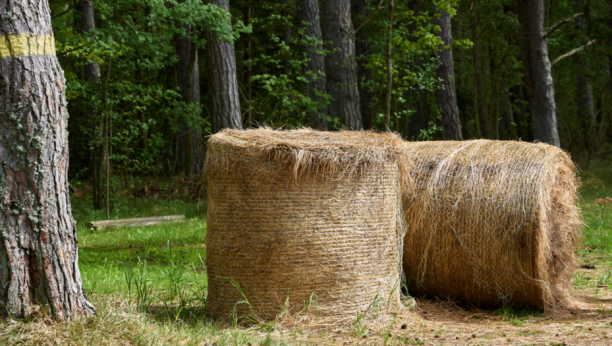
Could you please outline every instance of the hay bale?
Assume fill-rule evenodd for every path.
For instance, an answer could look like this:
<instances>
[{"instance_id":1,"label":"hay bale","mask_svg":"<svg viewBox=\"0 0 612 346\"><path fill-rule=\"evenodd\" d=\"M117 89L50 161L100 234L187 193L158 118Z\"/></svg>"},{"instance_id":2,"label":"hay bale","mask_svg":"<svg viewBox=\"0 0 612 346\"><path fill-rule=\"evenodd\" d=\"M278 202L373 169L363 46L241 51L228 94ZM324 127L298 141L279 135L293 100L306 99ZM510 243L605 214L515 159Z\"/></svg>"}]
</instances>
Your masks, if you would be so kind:
<instances>
[{"instance_id":1,"label":"hay bale","mask_svg":"<svg viewBox=\"0 0 612 346\"><path fill-rule=\"evenodd\" d=\"M402 219L399 169L397 159L402 140L394 135L369 132L320 132L308 129L289 131L275 131L268 128L244 131L226 130L211 137L208 143L206 169L208 182L207 249L206 261L209 287L209 315L227 320L235 306L239 317L267 320L304 309L304 302L315 301L310 310L318 310L319 316L347 316L365 310L375 297L389 297L401 275L401 235L404 226L397 223ZM252 307L252 311L242 302L246 298ZM392 298L396 302L399 297L397 288Z\"/></svg>"},{"instance_id":2,"label":"hay bale","mask_svg":"<svg viewBox=\"0 0 612 346\"><path fill-rule=\"evenodd\" d=\"M581 220L576 203L578 183L573 162L563 150L545 144L476 140L461 142L414 142L404 144L403 154L413 182L402 194L407 226L403 258L405 275L410 282L410 292L451 299L484 307L497 307L509 302L514 304L548 309L562 307L569 307L574 304L569 292L570 279L576 264L574 250L579 240Z\"/></svg>"}]
</instances>

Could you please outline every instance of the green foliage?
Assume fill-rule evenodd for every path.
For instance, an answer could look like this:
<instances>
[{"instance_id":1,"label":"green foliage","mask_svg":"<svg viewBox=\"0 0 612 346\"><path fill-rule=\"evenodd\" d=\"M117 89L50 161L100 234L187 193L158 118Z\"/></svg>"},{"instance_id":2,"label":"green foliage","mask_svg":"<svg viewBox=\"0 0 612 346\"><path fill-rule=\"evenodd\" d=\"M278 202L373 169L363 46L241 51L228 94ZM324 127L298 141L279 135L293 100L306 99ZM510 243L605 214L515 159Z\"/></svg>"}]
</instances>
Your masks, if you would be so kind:
<instances>
[{"instance_id":1,"label":"green foliage","mask_svg":"<svg viewBox=\"0 0 612 346\"><path fill-rule=\"evenodd\" d=\"M393 97L392 114L390 128L406 135L410 122L416 107L413 95L415 91L422 90L429 92L435 92L439 87L439 80L436 76L436 70L439 65L438 55L443 42L436 34L440 27L433 25L434 12L423 2L419 11L415 11L408 2L398 2L394 12L393 35L392 43L393 47ZM362 87L369 89L375 95L371 105L374 109L373 127L384 129L384 99L387 85L386 66L385 36L387 23L385 14L380 14L363 29L373 47L371 56L366 67L372 72L372 81L361 81ZM432 103L432 109L438 107ZM437 131L432 129L432 133Z\"/></svg>"},{"instance_id":2,"label":"green foliage","mask_svg":"<svg viewBox=\"0 0 612 346\"><path fill-rule=\"evenodd\" d=\"M323 105L311 100L308 96L305 86L308 80L322 78L318 73L305 73L305 67L308 61L307 50L325 43L303 35L304 29L294 23L295 14L287 11L281 3L265 3L258 9L261 14L250 19L254 30L263 34L266 39L254 38L255 43L250 54L251 58L244 61L245 65L251 64L255 69L251 81L256 91L250 105L259 123L277 127L296 128L308 123L308 115L310 111L319 112L329 103L330 95L321 95L327 100ZM325 56L329 52L323 49L317 52ZM329 122L338 125L338 120L328 119ZM290 37L286 37L286 31L291 32Z\"/></svg>"},{"instance_id":3,"label":"green foliage","mask_svg":"<svg viewBox=\"0 0 612 346\"><path fill-rule=\"evenodd\" d=\"M232 2L230 11L195 0L102 0L94 2L97 28L91 33L84 32L79 13L69 0L52 0L51 5L58 57L65 71L70 118L71 177L82 178L90 175L106 141L102 131L104 120L109 119L110 162L113 176L172 175L182 171L185 154L180 145L189 129L201 129L204 134L211 130L210 95L205 60L205 29L213 31L220 40L232 43L235 48L237 79L244 124L251 115L251 125L297 128L308 124L308 114L321 111L331 100L328 94L321 95L326 100L320 104L308 98L307 79L321 78L321 73L306 73L307 49L320 46L322 55L329 54L329 44L304 37L294 1L282 2L266 0ZM452 48L458 105L464 138L480 138L482 134L476 97L476 53L480 56L489 138L531 140L533 130L529 112L531 89L525 58L524 24L515 4L509 0L465 1L424 1L396 2L393 22L392 53L393 82L390 129L411 140L441 140L441 125L436 92L442 85L435 72L440 66L439 55L441 48ZM596 43L555 65L553 71L558 121L563 147L571 151L577 161L589 162L600 153L609 152L612 116L610 64L612 29L610 25L612 14L603 2L566 1L546 4L546 29L579 11L586 14L562 26L548 36L550 61L594 39ZM371 119L374 128L385 131L386 53L388 5L376 10L378 2L368 2L367 16L371 20L357 33L357 39L369 43L368 56L359 58L371 75L359 81L360 86L370 92ZM201 104L188 104L178 87L176 41L189 37L199 53L198 66ZM580 112L577 96L579 73L590 79L596 118L593 125ZM452 15L453 47L443 47L439 34L436 7ZM91 62L101 66L96 84L86 80L85 69ZM327 119L332 130L341 128L340 120L332 114ZM353 15L354 28L367 20L359 15ZM505 119L508 100L514 119Z\"/></svg>"}]
</instances>

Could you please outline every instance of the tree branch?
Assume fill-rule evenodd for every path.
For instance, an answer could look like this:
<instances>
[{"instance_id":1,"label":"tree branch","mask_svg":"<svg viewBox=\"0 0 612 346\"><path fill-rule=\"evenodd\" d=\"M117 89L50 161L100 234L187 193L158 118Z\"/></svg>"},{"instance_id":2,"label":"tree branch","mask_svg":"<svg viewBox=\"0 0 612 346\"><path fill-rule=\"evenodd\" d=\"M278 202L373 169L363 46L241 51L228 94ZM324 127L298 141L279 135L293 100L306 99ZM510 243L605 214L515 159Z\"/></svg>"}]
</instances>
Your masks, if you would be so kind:
<instances>
[{"instance_id":1,"label":"tree branch","mask_svg":"<svg viewBox=\"0 0 612 346\"><path fill-rule=\"evenodd\" d=\"M569 57L583 50L587 47L595 42L596 40L594 39L585 44L562 55L558 57L551 63L551 67L553 66L565 58Z\"/></svg>"},{"instance_id":2,"label":"tree branch","mask_svg":"<svg viewBox=\"0 0 612 346\"><path fill-rule=\"evenodd\" d=\"M385 0L381 0L378 5L375 11L356 29L355 29L353 34L355 35L360 30L376 15L381 8L384 1Z\"/></svg>"},{"instance_id":3,"label":"tree branch","mask_svg":"<svg viewBox=\"0 0 612 346\"><path fill-rule=\"evenodd\" d=\"M91 45L95 43L92 42L91 42L78 46L72 48L64 51L59 52L55 55L60 56L67 55L67 54L81 49Z\"/></svg>"},{"instance_id":4,"label":"tree branch","mask_svg":"<svg viewBox=\"0 0 612 346\"><path fill-rule=\"evenodd\" d=\"M543 35L543 39L545 39L557 29L563 25L567 23L574 22L574 20L578 17L582 15L584 15L584 13L577 13L573 15L556 23Z\"/></svg>"}]
</instances>

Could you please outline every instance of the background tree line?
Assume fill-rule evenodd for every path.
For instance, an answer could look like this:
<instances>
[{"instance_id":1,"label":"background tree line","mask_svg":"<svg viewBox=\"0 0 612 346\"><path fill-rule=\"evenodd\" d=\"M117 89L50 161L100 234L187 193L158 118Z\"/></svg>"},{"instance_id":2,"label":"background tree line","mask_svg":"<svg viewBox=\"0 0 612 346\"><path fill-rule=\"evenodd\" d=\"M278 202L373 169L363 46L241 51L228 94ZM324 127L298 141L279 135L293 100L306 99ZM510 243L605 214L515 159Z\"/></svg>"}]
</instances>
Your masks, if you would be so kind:
<instances>
[{"instance_id":1,"label":"background tree line","mask_svg":"<svg viewBox=\"0 0 612 346\"><path fill-rule=\"evenodd\" d=\"M206 135L226 127L247 128L262 125L290 128L304 126L327 130L391 129L409 140L490 138L546 142L569 150L576 159L588 163L594 156L611 153L612 44L612 4L603 0L482 0L478 1L416 0L405 1L383 0L204 0L51 0L52 20L60 62L66 74L69 114L71 178L92 180L95 208L103 208L104 196L134 176L196 175L203 170Z\"/></svg>"}]
</instances>

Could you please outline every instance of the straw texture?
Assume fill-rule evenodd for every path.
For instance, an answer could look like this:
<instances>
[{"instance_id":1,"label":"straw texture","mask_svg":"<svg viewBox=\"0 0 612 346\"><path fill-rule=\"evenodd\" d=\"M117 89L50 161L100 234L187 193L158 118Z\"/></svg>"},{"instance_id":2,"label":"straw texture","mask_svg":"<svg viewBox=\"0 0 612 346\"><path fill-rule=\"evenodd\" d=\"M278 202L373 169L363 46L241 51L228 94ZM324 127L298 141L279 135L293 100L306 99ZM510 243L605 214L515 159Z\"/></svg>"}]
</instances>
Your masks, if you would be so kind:
<instances>
[{"instance_id":1,"label":"straw texture","mask_svg":"<svg viewBox=\"0 0 612 346\"><path fill-rule=\"evenodd\" d=\"M461 142L417 142L404 144L403 156L413 183L402 193L407 225L403 259L405 275L410 283L410 292L451 299L484 307L497 307L506 303L549 309L571 307L574 303L569 293L570 278L576 263L574 251L578 241L582 222L576 202L578 184L573 163L568 155L558 148L544 144L476 140Z\"/></svg>"},{"instance_id":2,"label":"straw texture","mask_svg":"<svg viewBox=\"0 0 612 346\"><path fill-rule=\"evenodd\" d=\"M398 151L402 142L396 135L367 132L322 132L306 129L280 132L265 128L247 131L226 130L211 137L208 146L206 168L208 183L207 265L209 285L209 315L227 320L236 307L237 317L247 317L259 321L279 318L285 314L303 310L305 302L321 316L347 316L365 310L375 297L389 297L394 288L398 286L401 274L402 219ZM400 301L397 288L392 297L393 302ZM245 303L245 297L252 309Z\"/></svg>"}]
</instances>

